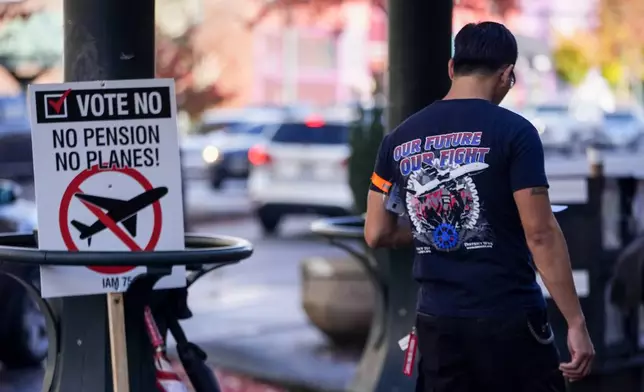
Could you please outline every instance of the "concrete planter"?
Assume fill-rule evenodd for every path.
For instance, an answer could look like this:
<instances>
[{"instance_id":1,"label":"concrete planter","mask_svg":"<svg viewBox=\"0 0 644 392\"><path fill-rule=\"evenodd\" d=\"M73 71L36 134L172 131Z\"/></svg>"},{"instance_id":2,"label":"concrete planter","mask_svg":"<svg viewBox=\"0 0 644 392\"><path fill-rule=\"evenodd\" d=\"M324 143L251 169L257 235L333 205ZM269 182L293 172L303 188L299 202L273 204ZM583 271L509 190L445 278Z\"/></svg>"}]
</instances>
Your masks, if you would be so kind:
<instances>
[{"instance_id":1,"label":"concrete planter","mask_svg":"<svg viewBox=\"0 0 644 392\"><path fill-rule=\"evenodd\" d=\"M375 289L359 262L353 259L329 259L314 257L306 259L301 262L302 283L302 305L310 321L335 343L340 344L361 344L365 342L371 325L375 303Z\"/></svg>"}]
</instances>

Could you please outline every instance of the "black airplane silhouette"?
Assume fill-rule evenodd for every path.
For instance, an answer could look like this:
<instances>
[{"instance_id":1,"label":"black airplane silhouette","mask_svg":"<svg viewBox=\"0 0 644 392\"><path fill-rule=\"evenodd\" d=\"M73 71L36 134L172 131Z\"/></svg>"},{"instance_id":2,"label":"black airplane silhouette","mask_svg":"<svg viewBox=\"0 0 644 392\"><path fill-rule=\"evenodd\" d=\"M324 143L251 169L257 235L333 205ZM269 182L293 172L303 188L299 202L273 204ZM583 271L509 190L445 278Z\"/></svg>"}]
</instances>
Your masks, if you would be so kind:
<instances>
[{"instance_id":1,"label":"black airplane silhouette","mask_svg":"<svg viewBox=\"0 0 644 392\"><path fill-rule=\"evenodd\" d=\"M158 187L142 193L129 200L123 200L98 196L76 193L74 196L83 201L89 203L107 211L107 216L116 223L121 222L128 233L136 238L137 228L137 213L160 199L168 193L168 187ZM91 237L107 228L99 219L90 226L84 224L72 219L71 223L80 233L80 240L88 239L88 246L91 246Z\"/></svg>"}]
</instances>

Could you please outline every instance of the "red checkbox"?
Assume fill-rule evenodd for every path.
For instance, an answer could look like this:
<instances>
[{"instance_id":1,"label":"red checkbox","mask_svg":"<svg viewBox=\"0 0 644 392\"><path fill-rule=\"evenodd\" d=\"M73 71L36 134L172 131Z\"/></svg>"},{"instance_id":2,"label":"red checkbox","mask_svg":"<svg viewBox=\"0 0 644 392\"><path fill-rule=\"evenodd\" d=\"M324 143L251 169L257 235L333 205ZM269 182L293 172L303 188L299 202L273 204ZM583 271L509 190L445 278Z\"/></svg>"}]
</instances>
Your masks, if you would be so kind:
<instances>
[{"instance_id":1,"label":"red checkbox","mask_svg":"<svg viewBox=\"0 0 644 392\"><path fill-rule=\"evenodd\" d=\"M71 89L67 89L58 99L48 99L48 103L57 114L60 114L62 107L71 91Z\"/></svg>"}]
</instances>

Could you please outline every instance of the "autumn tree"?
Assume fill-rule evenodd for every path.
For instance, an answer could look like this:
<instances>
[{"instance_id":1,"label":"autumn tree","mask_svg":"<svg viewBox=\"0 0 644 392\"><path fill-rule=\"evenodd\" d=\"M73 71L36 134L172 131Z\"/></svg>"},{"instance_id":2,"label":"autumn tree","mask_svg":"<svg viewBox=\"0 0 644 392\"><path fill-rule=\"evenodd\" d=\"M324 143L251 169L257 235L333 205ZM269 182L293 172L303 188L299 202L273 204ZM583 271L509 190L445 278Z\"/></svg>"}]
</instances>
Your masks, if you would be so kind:
<instances>
[{"instance_id":1,"label":"autumn tree","mask_svg":"<svg viewBox=\"0 0 644 392\"><path fill-rule=\"evenodd\" d=\"M518 0L491 0L493 7L494 11L498 14L503 16L510 12L519 8Z\"/></svg>"},{"instance_id":2,"label":"autumn tree","mask_svg":"<svg viewBox=\"0 0 644 392\"><path fill-rule=\"evenodd\" d=\"M554 63L557 76L562 80L574 86L580 84L584 79L592 65L591 60L588 54L588 48L574 39L561 39L554 52Z\"/></svg>"},{"instance_id":3,"label":"autumn tree","mask_svg":"<svg viewBox=\"0 0 644 392\"><path fill-rule=\"evenodd\" d=\"M174 79L177 102L179 109L186 112L193 122L208 108L219 104L227 98L220 90L216 82L200 83L196 77L202 56L195 49L191 39L195 33L193 28L188 29L180 37L169 37L157 28L156 37L156 69L157 77Z\"/></svg>"},{"instance_id":4,"label":"autumn tree","mask_svg":"<svg viewBox=\"0 0 644 392\"><path fill-rule=\"evenodd\" d=\"M644 3L638 0L600 0L598 8L598 20L596 34L598 47L597 54L597 62L601 66L605 76L621 79L622 84L625 85L644 78L643 54L644 46Z\"/></svg>"},{"instance_id":5,"label":"autumn tree","mask_svg":"<svg viewBox=\"0 0 644 392\"><path fill-rule=\"evenodd\" d=\"M511 11L518 9L518 0L454 0L454 6L457 7L468 8L472 9L489 11L494 14L504 16Z\"/></svg>"},{"instance_id":6,"label":"autumn tree","mask_svg":"<svg viewBox=\"0 0 644 392\"><path fill-rule=\"evenodd\" d=\"M25 19L31 16L31 15L44 9L44 4L42 0L22 0L24 1L14 2L0 3L0 23L16 19Z\"/></svg>"},{"instance_id":7,"label":"autumn tree","mask_svg":"<svg viewBox=\"0 0 644 392\"><path fill-rule=\"evenodd\" d=\"M224 46L234 43L235 30L231 23L239 23L239 4L243 0L224 0L217 2L218 7L210 12L216 19L203 20L203 9L190 9L189 5L195 3L182 0L157 0L156 56L156 69L158 77L171 78L175 80L178 107L187 113L193 121L198 119L205 110L222 103L234 96L234 91L223 91L220 84L222 77L229 65L226 56L221 56ZM205 28L209 45L198 45L200 36L204 33Z\"/></svg>"}]
</instances>

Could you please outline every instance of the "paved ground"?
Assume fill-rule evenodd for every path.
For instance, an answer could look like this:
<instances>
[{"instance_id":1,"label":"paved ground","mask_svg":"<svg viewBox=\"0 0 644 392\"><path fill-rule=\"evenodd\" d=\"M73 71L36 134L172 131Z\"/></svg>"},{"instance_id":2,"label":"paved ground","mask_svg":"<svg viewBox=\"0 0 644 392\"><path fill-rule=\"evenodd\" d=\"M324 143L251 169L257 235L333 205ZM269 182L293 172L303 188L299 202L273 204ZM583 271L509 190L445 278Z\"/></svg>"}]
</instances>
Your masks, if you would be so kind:
<instances>
[{"instance_id":1,"label":"paved ground","mask_svg":"<svg viewBox=\"0 0 644 392\"><path fill-rule=\"evenodd\" d=\"M345 253L332 247L308 234L311 218L293 218L284 222L279 238L263 238L257 225L247 221L220 226L202 226L198 232L221 232L250 239L257 249L252 257L238 265L222 269L203 278L191 288L189 302L195 316L183 324L191 340L199 344L211 356L211 363L258 376L268 380L288 380L299 385L304 381L334 390L346 384L354 373L357 354L355 350L339 350L330 346L326 338L310 325L301 308L300 277L300 261L306 257L315 256L334 258L346 257Z\"/></svg>"}]
</instances>

